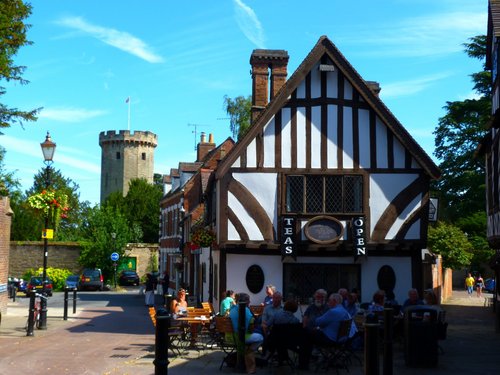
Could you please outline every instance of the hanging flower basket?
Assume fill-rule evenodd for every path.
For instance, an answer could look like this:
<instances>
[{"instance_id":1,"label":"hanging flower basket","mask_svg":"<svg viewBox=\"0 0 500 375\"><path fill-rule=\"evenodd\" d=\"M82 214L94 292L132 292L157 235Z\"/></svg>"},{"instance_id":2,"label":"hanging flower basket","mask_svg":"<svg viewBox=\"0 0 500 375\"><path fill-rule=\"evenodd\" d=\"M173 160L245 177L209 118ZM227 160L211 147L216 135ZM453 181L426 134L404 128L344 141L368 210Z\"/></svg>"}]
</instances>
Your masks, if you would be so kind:
<instances>
[{"instance_id":1,"label":"hanging flower basket","mask_svg":"<svg viewBox=\"0 0 500 375\"><path fill-rule=\"evenodd\" d=\"M56 227L61 219L67 219L69 210L68 203L68 198L66 194L53 190L42 190L42 192L34 194L28 197L27 201L29 206L39 212L45 217L48 217L50 224Z\"/></svg>"},{"instance_id":2,"label":"hanging flower basket","mask_svg":"<svg viewBox=\"0 0 500 375\"><path fill-rule=\"evenodd\" d=\"M196 229L195 229L191 236L191 241L195 246L202 247L208 247L215 243L216 242L216 238L215 234L212 230L204 228L198 228Z\"/></svg>"}]
</instances>

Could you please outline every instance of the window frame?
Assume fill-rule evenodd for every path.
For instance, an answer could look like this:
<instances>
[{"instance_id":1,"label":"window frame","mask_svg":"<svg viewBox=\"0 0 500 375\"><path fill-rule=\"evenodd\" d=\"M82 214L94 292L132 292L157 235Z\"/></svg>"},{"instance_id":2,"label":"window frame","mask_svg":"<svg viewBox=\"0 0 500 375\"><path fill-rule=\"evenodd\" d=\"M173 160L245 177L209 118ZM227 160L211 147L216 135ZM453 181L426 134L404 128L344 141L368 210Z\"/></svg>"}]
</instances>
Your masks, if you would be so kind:
<instances>
[{"instance_id":1,"label":"window frame","mask_svg":"<svg viewBox=\"0 0 500 375\"><path fill-rule=\"evenodd\" d=\"M288 173L283 175L283 214L288 215L309 215L314 216L318 215L349 216L365 215L367 204L367 182L366 175L359 173L345 173L325 174L303 173ZM342 210L338 211L327 211L327 202L326 179L329 177L336 177L341 178L342 202ZM308 211L308 192L307 181L308 177L313 178L322 177L322 211ZM346 197L348 192L345 189L345 180L350 177L360 178L361 192L357 194L357 198L362 200L359 205L360 211L352 210L346 210ZM291 184L289 182L289 177L302 177L302 210L293 210L299 205L289 202L289 188Z\"/></svg>"}]
</instances>

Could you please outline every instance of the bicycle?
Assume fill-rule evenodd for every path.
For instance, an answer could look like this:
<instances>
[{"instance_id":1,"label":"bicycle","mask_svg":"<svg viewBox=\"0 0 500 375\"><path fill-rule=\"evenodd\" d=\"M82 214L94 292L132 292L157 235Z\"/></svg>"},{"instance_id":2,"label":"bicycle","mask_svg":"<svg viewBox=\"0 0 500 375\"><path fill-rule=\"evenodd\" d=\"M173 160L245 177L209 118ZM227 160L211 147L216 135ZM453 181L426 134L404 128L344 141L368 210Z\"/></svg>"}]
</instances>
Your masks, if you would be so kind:
<instances>
[{"instance_id":1,"label":"bicycle","mask_svg":"<svg viewBox=\"0 0 500 375\"><path fill-rule=\"evenodd\" d=\"M47 300L47 296L43 296L45 295L39 293L35 293L35 302L33 316L33 323L36 328L39 329L40 325L41 300L42 298ZM29 331L29 315L28 318L26 322L25 329L28 333Z\"/></svg>"}]
</instances>

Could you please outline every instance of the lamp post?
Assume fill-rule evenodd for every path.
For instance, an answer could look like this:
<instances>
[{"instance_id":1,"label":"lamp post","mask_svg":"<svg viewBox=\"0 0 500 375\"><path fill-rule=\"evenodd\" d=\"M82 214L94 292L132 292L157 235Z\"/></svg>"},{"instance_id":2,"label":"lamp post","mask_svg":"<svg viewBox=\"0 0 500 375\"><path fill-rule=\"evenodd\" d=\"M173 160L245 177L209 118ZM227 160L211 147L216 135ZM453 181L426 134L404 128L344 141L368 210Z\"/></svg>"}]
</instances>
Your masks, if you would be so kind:
<instances>
[{"instance_id":1,"label":"lamp post","mask_svg":"<svg viewBox=\"0 0 500 375\"><path fill-rule=\"evenodd\" d=\"M41 145L42 151L44 158L44 162L46 166L45 171L45 188L48 189L51 184L51 164L54 163L52 159L55 151L56 145L51 139L49 132L47 132L46 139ZM42 293L44 297L46 297L47 262L48 256L48 244L47 231L49 224L49 216L48 212L45 216L44 230L43 234L44 244L43 271L42 280ZM43 330L47 329L47 299L45 298L41 298L41 303L40 320L39 329Z\"/></svg>"}]
</instances>

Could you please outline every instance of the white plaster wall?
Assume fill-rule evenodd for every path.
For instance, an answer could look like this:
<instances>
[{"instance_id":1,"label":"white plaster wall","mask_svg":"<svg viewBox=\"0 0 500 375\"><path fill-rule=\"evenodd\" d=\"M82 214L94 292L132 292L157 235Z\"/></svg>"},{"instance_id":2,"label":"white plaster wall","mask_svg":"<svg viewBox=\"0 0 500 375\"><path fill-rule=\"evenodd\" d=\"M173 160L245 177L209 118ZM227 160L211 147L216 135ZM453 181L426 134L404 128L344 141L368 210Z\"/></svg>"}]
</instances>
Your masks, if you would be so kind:
<instances>
[{"instance_id":1,"label":"white plaster wall","mask_svg":"<svg viewBox=\"0 0 500 375\"><path fill-rule=\"evenodd\" d=\"M393 149L394 163L394 167L397 168L405 168L405 150L401 143L396 139L394 137L394 143L393 141L394 146Z\"/></svg>"},{"instance_id":2,"label":"white plaster wall","mask_svg":"<svg viewBox=\"0 0 500 375\"><path fill-rule=\"evenodd\" d=\"M282 291L282 271L281 256L265 256L253 255L227 254L227 289L233 289L236 293L241 292L249 293L251 302L251 304L260 304L265 299L265 285L271 284L275 286L278 291ZM259 265L262 269L264 273L264 287L259 293L255 294L251 293L247 288L245 279L248 268L254 264Z\"/></svg>"},{"instance_id":3,"label":"white plaster wall","mask_svg":"<svg viewBox=\"0 0 500 375\"><path fill-rule=\"evenodd\" d=\"M421 205L422 196L418 195L403 211L401 214L396 220L393 225L388 232L386 238L394 238L394 237L399 229L405 221L414 211L418 209ZM406 234L405 239L420 239L419 227L420 229L420 221L416 221L418 222L414 223L419 225L412 225L412 230Z\"/></svg>"},{"instance_id":4,"label":"white plaster wall","mask_svg":"<svg viewBox=\"0 0 500 375\"><path fill-rule=\"evenodd\" d=\"M201 301L204 302L208 301L209 278L210 268L209 258L210 256L210 248L201 248L202 251L200 255L200 273L202 272L202 268L201 265L205 263L205 268L206 272L205 276L205 280L204 282L202 278L202 284L203 284L202 288L203 292L201 296Z\"/></svg>"},{"instance_id":5,"label":"white plaster wall","mask_svg":"<svg viewBox=\"0 0 500 375\"><path fill-rule=\"evenodd\" d=\"M344 125L343 129L343 168L353 168L354 165L353 160L353 136L352 132L353 128L352 119L352 107L343 107L343 121Z\"/></svg>"},{"instance_id":6,"label":"white plaster wall","mask_svg":"<svg viewBox=\"0 0 500 375\"><path fill-rule=\"evenodd\" d=\"M282 141L281 148L281 162L283 168L291 168L291 113L289 108L282 108L282 130L281 143Z\"/></svg>"},{"instance_id":7,"label":"white plaster wall","mask_svg":"<svg viewBox=\"0 0 500 375\"><path fill-rule=\"evenodd\" d=\"M338 161L337 157L338 145L337 131L338 127L338 120L337 115L338 107L335 105L328 105L328 109L327 120L328 123L327 128L327 164L328 168L334 169L338 168Z\"/></svg>"},{"instance_id":8,"label":"white plaster wall","mask_svg":"<svg viewBox=\"0 0 500 375\"><path fill-rule=\"evenodd\" d=\"M328 72L327 74L328 78L327 83L327 96L330 98L337 98L338 96L338 70L336 66L334 72Z\"/></svg>"},{"instance_id":9,"label":"white plaster wall","mask_svg":"<svg viewBox=\"0 0 500 375\"><path fill-rule=\"evenodd\" d=\"M257 166L256 155L256 139L253 139L249 145L248 146L246 151L247 155L247 167L251 168L255 168Z\"/></svg>"},{"instance_id":10,"label":"white plaster wall","mask_svg":"<svg viewBox=\"0 0 500 375\"><path fill-rule=\"evenodd\" d=\"M263 240L263 237L258 227L255 222L250 216L246 210L235 196L230 192L228 192L228 205L244 225L250 240ZM234 240L237 238L229 238L228 236L228 240Z\"/></svg>"},{"instance_id":11,"label":"white plaster wall","mask_svg":"<svg viewBox=\"0 0 500 375\"><path fill-rule=\"evenodd\" d=\"M273 168L275 167L275 118L273 117L264 127L263 147L264 151L264 158L263 165L264 167Z\"/></svg>"},{"instance_id":12,"label":"white plaster wall","mask_svg":"<svg viewBox=\"0 0 500 375\"><path fill-rule=\"evenodd\" d=\"M376 119L376 148L377 168L388 168L387 149L387 128L377 116Z\"/></svg>"},{"instance_id":13,"label":"white plaster wall","mask_svg":"<svg viewBox=\"0 0 500 375\"><path fill-rule=\"evenodd\" d=\"M306 168L306 125L305 108L301 107L297 109L296 117L297 121L297 127L296 125L297 133L297 168ZM292 152L289 148L288 153Z\"/></svg>"},{"instance_id":14,"label":"white plaster wall","mask_svg":"<svg viewBox=\"0 0 500 375\"><path fill-rule=\"evenodd\" d=\"M353 98L353 90L352 86L348 80L346 78L344 81L344 98L349 100Z\"/></svg>"},{"instance_id":15,"label":"white plaster wall","mask_svg":"<svg viewBox=\"0 0 500 375\"><path fill-rule=\"evenodd\" d=\"M406 187L419 176L416 174L370 174L370 210L371 214L370 225L370 234L373 233L374 227L389 204L399 192ZM399 225L394 227L395 231L399 230L400 222Z\"/></svg>"},{"instance_id":16,"label":"white plaster wall","mask_svg":"<svg viewBox=\"0 0 500 375\"><path fill-rule=\"evenodd\" d=\"M220 283L215 283L216 277L218 282L219 280L219 274L214 274L213 276L214 280L214 291L213 305L216 312L219 312L220 304L222 300L217 294L218 294L218 290L215 289L216 285L220 285ZM218 251L212 251L212 258L214 267L217 263L217 269L220 273L221 266L220 265L220 252ZM220 298L215 298L218 297Z\"/></svg>"},{"instance_id":17,"label":"white plaster wall","mask_svg":"<svg viewBox=\"0 0 500 375\"><path fill-rule=\"evenodd\" d=\"M239 182L249 190L265 210L270 220L276 229L278 227L277 196L277 173L234 173L232 177Z\"/></svg>"},{"instance_id":18,"label":"white plaster wall","mask_svg":"<svg viewBox=\"0 0 500 375\"><path fill-rule=\"evenodd\" d=\"M358 112L359 124L359 162L361 168L368 168L371 166L370 159L371 144L370 139L369 110L360 109Z\"/></svg>"},{"instance_id":19,"label":"white plaster wall","mask_svg":"<svg viewBox=\"0 0 500 375\"><path fill-rule=\"evenodd\" d=\"M311 114L312 119L311 120L311 168L321 168L321 107L317 106L312 107Z\"/></svg>"},{"instance_id":20,"label":"white plaster wall","mask_svg":"<svg viewBox=\"0 0 500 375\"><path fill-rule=\"evenodd\" d=\"M382 266L387 265L392 267L396 275L396 283L394 291L397 300L401 305L407 297L408 290L413 287L411 282L412 278L411 265L411 257L372 257L368 256L361 264L361 282L362 302L371 302L373 294L378 290L377 278L378 272Z\"/></svg>"},{"instance_id":21,"label":"white plaster wall","mask_svg":"<svg viewBox=\"0 0 500 375\"><path fill-rule=\"evenodd\" d=\"M319 63L312 68L312 69L310 73L311 77L311 97L313 98L317 98L321 97L321 73L319 70Z\"/></svg>"}]
</instances>

